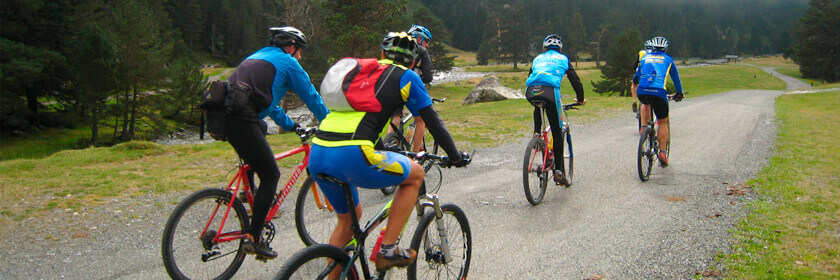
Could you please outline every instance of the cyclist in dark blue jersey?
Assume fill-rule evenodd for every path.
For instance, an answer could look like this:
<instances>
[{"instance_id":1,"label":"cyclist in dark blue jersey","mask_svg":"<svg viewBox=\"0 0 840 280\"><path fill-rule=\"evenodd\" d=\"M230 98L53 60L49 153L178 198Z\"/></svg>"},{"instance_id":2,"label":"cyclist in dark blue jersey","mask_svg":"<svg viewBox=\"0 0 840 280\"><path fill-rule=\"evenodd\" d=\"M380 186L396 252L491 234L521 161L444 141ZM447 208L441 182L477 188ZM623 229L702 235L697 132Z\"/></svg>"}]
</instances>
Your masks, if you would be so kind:
<instances>
[{"instance_id":1,"label":"cyclist in dark blue jersey","mask_svg":"<svg viewBox=\"0 0 840 280\"><path fill-rule=\"evenodd\" d=\"M674 83L676 92L673 100L680 101L683 97L683 92L677 68L672 58L666 54L669 44L668 40L663 37L656 37L651 40L652 51L642 57L640 65L637 69L633 79L633 84L638 86L637 95L641 103L640 121L646 124L650 116L650 111L651 105L656 116L659 127L657 131L657 140L664 146L668 143L669 137L669 123L668 118L669 114L668 93L666 89L667 78L670 76ZM658 157L665 167L668 165L667 150L659 150Z\"/></svg>"}]
</instances>

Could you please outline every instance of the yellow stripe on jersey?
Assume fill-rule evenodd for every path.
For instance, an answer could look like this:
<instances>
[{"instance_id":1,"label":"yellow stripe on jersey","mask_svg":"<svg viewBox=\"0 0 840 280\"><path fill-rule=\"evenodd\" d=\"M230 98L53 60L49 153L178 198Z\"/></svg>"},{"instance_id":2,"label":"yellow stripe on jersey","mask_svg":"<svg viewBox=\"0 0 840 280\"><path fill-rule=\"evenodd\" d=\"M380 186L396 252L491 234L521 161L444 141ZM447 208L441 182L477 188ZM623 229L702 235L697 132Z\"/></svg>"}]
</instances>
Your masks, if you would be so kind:
<instances>
[{"instance_id":1,"label":"yellow stripe on jersey","mask_svg":"<svg viewBox=\"0 0 840 280\"><path fill-rule=\"evenodd\" d=\"M409 98L411 86L411 82L409 81L405 86L400 89L400 91L403 102L407 102L408 98Z\"/></svg>"},{"instance_id":2,"label":"yellow stripe on jersey","mask_svg":"<svg viewBox=\"0 0 840 280\"><path fill-rule=\"evenodd\" d=\"M387 153L383 152L382 153L378 152L371 146L360 146L360 150L361 149L369 166L372 166L378 169L382 172L398 175L401 175L405 173L405 171L399 163L398 161L392 161L387 158Z\"/></svg>"}]
</instances>

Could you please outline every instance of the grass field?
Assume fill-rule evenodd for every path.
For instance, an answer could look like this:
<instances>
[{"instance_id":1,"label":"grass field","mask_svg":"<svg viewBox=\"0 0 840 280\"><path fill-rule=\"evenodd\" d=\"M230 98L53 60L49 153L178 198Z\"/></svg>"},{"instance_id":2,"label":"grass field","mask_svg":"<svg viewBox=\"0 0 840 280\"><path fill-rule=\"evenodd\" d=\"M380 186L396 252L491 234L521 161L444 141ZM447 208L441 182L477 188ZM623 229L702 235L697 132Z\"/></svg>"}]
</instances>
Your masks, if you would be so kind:
<instances>
[{"instance_id":1,"label":"grass field","mask_svg":"<svg viewBox=\"0 0 840 280\"><path fill-rule=\"evenodd\" d=\"M840 175L840 111L840 92L798 95L787 95L779 97L776 104L778 132L775 154L770 160L770 165L748 184L760 198L747 204L751 214L732 231L734 236L733 253L724 257L730 269L730 279L840 279L840 202Z\"/></svg>"}]
</instances>

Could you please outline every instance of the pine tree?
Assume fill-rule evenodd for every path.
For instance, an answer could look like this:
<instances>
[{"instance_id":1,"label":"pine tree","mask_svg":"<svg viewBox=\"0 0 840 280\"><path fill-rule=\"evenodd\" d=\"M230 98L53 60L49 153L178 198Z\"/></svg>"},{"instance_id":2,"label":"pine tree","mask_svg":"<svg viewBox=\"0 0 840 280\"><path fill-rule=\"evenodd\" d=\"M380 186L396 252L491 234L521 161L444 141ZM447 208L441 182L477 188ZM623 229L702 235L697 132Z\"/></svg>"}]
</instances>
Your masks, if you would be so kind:
<instances>
[{"instance_id":1,"label":"pine tree","mask_svg":"<svg viewBox=\"0 0 840 280\"><path fill-rule=\"evenodd\" d=\"M632 29L624 32L618 37L607 53L606 61L606 65L600 68L602 73L603 80L591 82L594 87L593 91L602 95L611 95L616 93L622 96L630 96L630 88L631 80L635 71L633 64L638 54L638 51L642 45L638 30Z\"/></svg>"},{"instance_id":2,"label":"pine tree","mask_svg":"<svg viewBox=\"0 0 840 280\"><path fill-rule=\"evenodd\" d=\"M825 79L829 82L840 81L840 27L840 0L812 0L808 10L795 27L798 40L793 47L793 59L800 67L800 71L805 78Z\"/></svg>"}]
</instances>

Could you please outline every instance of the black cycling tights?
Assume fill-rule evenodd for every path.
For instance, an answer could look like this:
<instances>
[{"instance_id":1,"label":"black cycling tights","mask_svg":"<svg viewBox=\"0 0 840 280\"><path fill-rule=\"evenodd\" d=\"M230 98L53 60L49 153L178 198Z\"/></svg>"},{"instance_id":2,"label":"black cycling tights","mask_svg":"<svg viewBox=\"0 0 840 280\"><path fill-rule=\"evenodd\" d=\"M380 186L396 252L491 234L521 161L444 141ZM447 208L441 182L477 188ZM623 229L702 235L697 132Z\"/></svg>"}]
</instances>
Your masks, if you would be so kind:
<instances>
[{"instance_id":1,"label":"black cycling tights","mask_svg":"<svg viewBox=\"0 0 840 280\"><path fill-rule=\"evenodd\" d=\"M267 214L275 195L280 175L279 169L275 160L273 152L265 137L264 129L256 122L232 119L228 119L225 124L224 130L229 142L244 162L250 165L252 169L260 177L260 184L254 199L254 209L249 232L256 240L260 240L264 224Z\"/></svg>"},{"instance_id":2,"label":"black cycling tights","mask_svg":"<svg viewBox=\"0 0 840 280\"><path fill-rule=\"evenodd\" d=\"M554 162L555 170L564 170L563 152L564 140L563 138L556 107L553 102L546 104L545 108L547 117L550 125L554 144L553 143ZM534 109L534 131L540 133L540 129L542 125L542 118L540 108L535 106Z\"/></svg>"}]
</instances>

